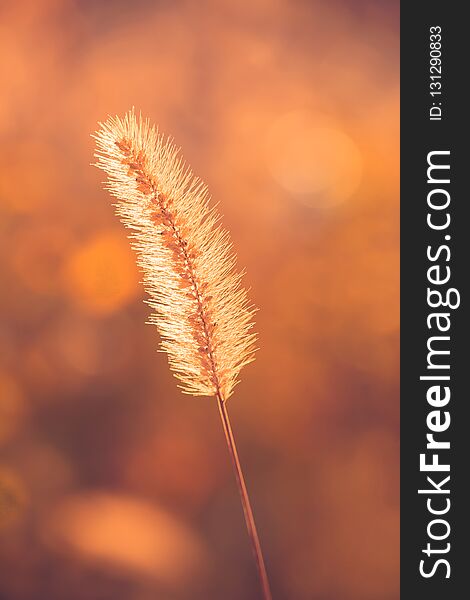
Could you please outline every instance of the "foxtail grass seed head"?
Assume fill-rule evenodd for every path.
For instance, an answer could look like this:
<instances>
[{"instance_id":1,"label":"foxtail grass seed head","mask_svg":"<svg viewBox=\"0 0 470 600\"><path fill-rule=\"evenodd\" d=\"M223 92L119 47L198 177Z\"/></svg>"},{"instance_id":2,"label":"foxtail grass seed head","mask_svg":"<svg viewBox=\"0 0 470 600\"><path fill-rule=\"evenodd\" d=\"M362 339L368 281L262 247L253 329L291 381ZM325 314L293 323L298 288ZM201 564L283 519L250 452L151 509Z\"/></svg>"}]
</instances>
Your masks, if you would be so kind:
<instances>
[{"instance_id":1,"label":"foxtail grass seed head","mask_svg":"<svg viewBox=\"0 0 470 600\"><path fill-rule=\"evenodd\" d=\"M182 390L188 394L209 396L219 395L224 401L231 395L242 367L254 359L256 335L252 332L254 308L248 303L246 290L241 285L241 274L235 270L236 259L227 231L220 226L220 218L214 208L210 208L207 188L192 172L182 159L177 148L145 120L130 111L123 118L114 117L101 124L95 138L97 143L96 166L108 173L106 188L117 198L116 211L125 226L132 230L131 236L144 277L144 285L149 297L148 302L154 311L149 320L159 328L162 349L167 352L170 366L181 383Z\"/></svg>"}]
</instances>

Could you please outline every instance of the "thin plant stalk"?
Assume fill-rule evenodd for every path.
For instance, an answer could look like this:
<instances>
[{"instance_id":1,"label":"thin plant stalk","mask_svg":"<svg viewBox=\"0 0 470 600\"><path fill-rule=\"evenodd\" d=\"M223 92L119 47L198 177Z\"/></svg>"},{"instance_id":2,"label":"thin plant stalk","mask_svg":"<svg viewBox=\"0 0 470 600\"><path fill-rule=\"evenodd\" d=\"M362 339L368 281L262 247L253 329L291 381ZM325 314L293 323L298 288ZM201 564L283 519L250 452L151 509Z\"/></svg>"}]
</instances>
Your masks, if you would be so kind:
<instances>
[{"instance_id":1,"label":"thin plant stalk","mask_svg":"<svg viewBox=\"0 0 470 600\"><path fill-rule=\"evenodd\" d=\"M252 548L256 564L262 590L264 600L272 600L271 592L263 555L255 521L243 473L238 454L235 440L231 426L226 404L219 392L217 398L218 406L228 448L231 458L243 509L246 525Z\"/></svg>"}]
</instances>

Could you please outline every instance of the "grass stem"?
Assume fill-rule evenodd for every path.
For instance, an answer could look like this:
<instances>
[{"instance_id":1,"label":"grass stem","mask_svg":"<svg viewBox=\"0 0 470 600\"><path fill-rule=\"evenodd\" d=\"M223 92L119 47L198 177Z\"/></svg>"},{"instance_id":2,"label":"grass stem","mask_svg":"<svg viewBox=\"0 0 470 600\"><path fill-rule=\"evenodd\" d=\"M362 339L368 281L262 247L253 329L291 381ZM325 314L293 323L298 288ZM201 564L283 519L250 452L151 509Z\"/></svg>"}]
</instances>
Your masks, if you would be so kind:
<instances>
[{"instance_id":1,"label":"grass stem","mask_svg":"<svg viewBox=\"0 0 470 600\"><path fill-rule=\"evenodd\" d=\"M269 582L255 521L238 454L235 441L228 414L226 403L219 392L217 396L218 405L227 444L232 461L241 499L246 525L252 548L258 572L264 600L272 600Z\"/></svg>"}]
</instances>

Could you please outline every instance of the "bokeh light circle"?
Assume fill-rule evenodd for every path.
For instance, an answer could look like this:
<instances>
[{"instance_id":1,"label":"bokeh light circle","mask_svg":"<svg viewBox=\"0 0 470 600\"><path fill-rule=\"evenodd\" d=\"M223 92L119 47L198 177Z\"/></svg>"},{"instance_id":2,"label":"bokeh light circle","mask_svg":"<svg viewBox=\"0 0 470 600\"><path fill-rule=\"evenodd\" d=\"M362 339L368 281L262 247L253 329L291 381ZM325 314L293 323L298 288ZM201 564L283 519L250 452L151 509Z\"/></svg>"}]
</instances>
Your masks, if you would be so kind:
<instances>
[{"instance_id":1,"label":"bokeh light circle","mask_svg":"<svg viewBox=\"0 0 470 600\"><path fill-rule=\"evenodd\" d=\"M329 118L303 110L299 110L283 114L275 120L268 132L266 140L266 158L268 167L273 177L284 190L308 205L321 208L337 205L351 197L358 187L362 176L362 159L361 154L354 140L342 129L340 124Z\"/></svg>"}]
</instances>

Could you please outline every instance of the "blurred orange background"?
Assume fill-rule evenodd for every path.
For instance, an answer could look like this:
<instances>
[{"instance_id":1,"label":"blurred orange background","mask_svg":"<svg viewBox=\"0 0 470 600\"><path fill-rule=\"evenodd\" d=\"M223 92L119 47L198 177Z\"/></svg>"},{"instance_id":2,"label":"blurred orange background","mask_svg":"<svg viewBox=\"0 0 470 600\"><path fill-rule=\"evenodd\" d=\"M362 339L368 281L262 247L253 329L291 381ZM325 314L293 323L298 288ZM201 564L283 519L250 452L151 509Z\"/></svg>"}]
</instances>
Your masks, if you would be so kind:
<instances>
[{"instance_id":1,"label":"blurred orange background","mask_svg":"<svg viewBox=\"0 0 470 600\"><path fill-rule=\"evenodd\" d=\"M0 3L0 283L0 598L7 600L255 600L261 596L215 401L181 395L163 354L157 353L158 333L145 323L148 313L133 252L101 183L104 174L91 167L96 122L134 106L172 136L197 174L207 182L232 237L256 306L260 348L256 362L245 369L230 409L276 600L392 600L398 598L398 335L398 167L398 2L370 0L135 1L31 0Z\"/></svg>"}]
</instances>

